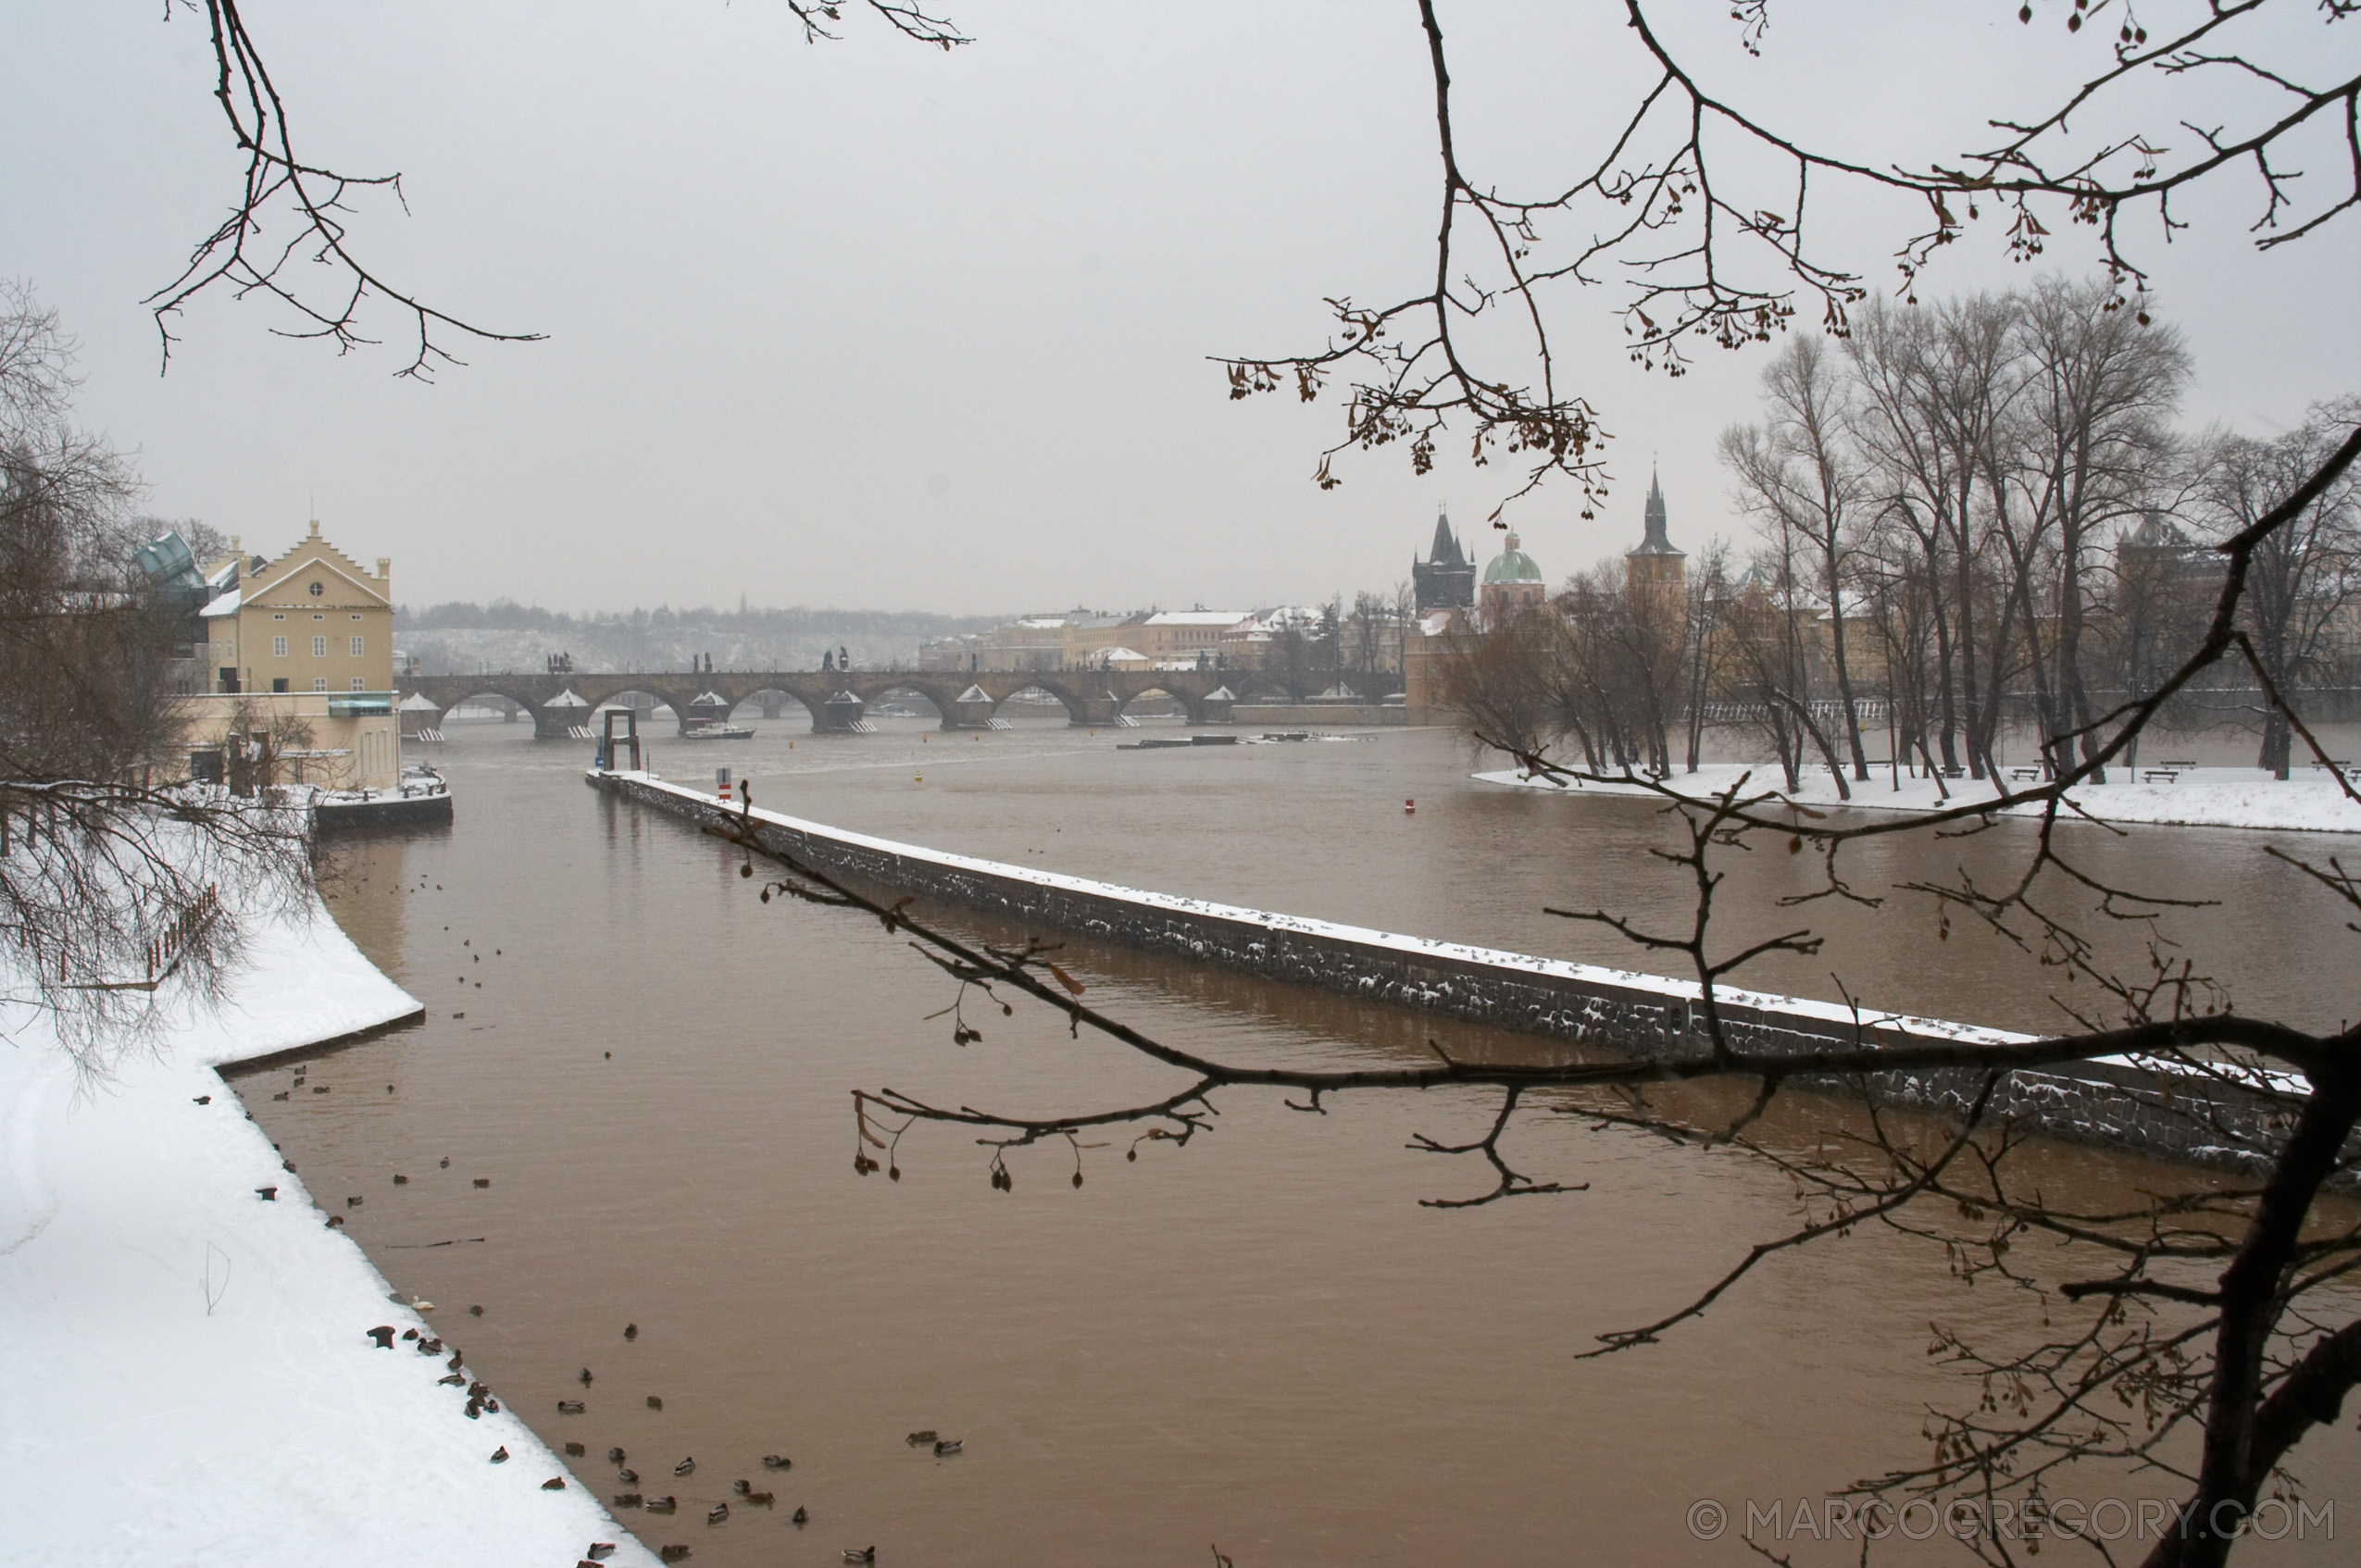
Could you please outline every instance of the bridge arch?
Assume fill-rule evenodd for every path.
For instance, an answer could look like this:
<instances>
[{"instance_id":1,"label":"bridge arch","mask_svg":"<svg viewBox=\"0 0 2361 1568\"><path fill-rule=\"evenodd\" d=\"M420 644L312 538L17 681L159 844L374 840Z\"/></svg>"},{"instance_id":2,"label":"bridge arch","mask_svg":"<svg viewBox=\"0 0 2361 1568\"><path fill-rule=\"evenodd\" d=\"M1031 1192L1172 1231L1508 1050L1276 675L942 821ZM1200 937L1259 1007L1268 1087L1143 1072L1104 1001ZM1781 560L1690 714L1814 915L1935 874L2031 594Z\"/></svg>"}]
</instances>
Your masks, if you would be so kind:
<instances>
[{"instance_id":1,"label":"bridge arch","mask_svg":"<svg viewBox=\"0 0 2361 1568\"><path fill-rule=\"evenodd\" d=\"M1120 698L1118 712L1128 715L1133 704L1155 699L1168 700L1181 707L1184 722L1192 726L1205 723L1204 701L1186 684L1175 680L1170 684L1157 684L1142 686Z\"/></svg>"},{"instance_id":2,"label":"bridge arch","mask_svg":"<svg viewBox=\"0 0 2361 1568\"><path fill-rule=\"evenodd\" d=\"M818 721L811 698L793 688L765 683L739 697L730 715L734 721L747 705L754 704L764 720L773 722L793 722L786 710L791 706L798 710L807 726L816 726Z\"/></svg>"}]
</instances>

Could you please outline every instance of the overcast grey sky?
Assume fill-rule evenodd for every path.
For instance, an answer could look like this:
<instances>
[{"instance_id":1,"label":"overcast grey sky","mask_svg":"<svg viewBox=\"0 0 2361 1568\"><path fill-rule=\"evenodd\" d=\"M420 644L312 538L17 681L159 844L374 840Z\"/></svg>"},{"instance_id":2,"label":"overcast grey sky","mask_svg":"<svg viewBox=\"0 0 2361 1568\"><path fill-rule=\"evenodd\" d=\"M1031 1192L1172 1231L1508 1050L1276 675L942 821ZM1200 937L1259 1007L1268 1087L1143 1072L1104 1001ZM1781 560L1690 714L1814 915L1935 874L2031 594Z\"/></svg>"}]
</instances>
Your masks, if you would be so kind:
<instances>
[{"instance_id":1,"label":"overcast grey sky","mask_svg":"<svg viewBox=\"0 0 2361 1568\"><path fill-rule=\"evenodd\" d=\"M393 555L403 601L506 596L568 609L751 601L959 611L1304 602L1401 579L1444 499L1483 554L1503 477L1455 459L1418 479L1396 450L1349 459L1332 492L1308 482L1341 407L1227 398L1212 354L1298 352L1323 341L1330 293L1372 302L1415 292L1429 268L1439 184L1424 44L1411 0L941 0L977 42L945 56L851 14L843 42L806 47L783 6L752 0L244 0L309 156L347 168L403 171L410 211L365 199L354 239L394 280L472 321L550 335L537 345L474 345L431 387L399 379L401 320L380 315L388 346L347 356L271 336L272 306L210 297L189 313L169 376L143 305L233 197L240 164L215 104L202 18L160 19L158 0L18 0L8 8L12 89L0 98L0 271L31 280L84 343L83 419L139 452L157 514L196 516L266 551L292 542L311 510L356 556ZM1867 158L1922 159L1978 145L1983 118L2036 111L2100 59L2103 31L2017 26L2015 0L1777 5L1762 59L1739 51L1726 0L1663 5L1664 24L1717 84L1800 137ZM2361 380L2360 216L2260 258L2248 244L2254 189L2230 182L2180 206L2196 226L2167 247L2135 230L2198 366L2189 417L2267 433ZM1560 342L1608 430L1615 494L1593 523L1564 484L1515 508L1526 546L1554 579L1637 540L1650 459L1660 460L1676 543L1738 530L1713 440L1751 411L1763 355L1700 348L1696 372L1673 381L1629 367L1610 288L1561 302ZM1446 4L1465 161L1510 183L1566 178L1645 79L1614 0ZM1889 254L1916 214L1830 192L1841 258L1890 290ZM1927 285L1936 293L2009 281L1991 223ZM2300 4L2278 44L2314 57L2361 49L2361 23L2328 31ZM2085 239L2060 231L2047 261L2084 268Z\"/></svg>"}]
</instances>

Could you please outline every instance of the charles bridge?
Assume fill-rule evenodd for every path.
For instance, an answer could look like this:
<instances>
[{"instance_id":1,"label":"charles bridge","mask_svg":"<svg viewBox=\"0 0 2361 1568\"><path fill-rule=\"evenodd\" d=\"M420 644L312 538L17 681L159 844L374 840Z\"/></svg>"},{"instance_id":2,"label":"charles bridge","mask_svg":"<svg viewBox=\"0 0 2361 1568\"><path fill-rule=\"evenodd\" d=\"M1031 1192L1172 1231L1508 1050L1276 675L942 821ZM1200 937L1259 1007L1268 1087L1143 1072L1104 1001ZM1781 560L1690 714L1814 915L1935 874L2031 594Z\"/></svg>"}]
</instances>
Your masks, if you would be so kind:
<instances>
[{"instance_id":1,"label":"charles bridge","mask_svg":"<svg viewBox=\"0 0 2361 1568\"><path fill-rule=\"evenodd\" d=\"M1255 670L1205 669L1143 671L1096 670L948 672L928 671L866 671L489 674L401 677L394 683L409 728L434 727L451 708L485 695L506 699L531 716L539 738L565 738L577 727L591 726L594 710L641 692L671 708L684 730L693 718L720 717L744 702L756 701L766 717L778 717L789 701L799 703L810 713L815 732L855 733L868 706L893 694L917 694L937 710L943 729L991 728L999 706L1021 691L1037 690L1058 700L1074 727L1115 726L1130 703L1158 693L1180 704L1191 725L1229 722L1230 703L1262 691L1266 700L1284 701L1274 678Z\"/></svg>"}]
</instances>

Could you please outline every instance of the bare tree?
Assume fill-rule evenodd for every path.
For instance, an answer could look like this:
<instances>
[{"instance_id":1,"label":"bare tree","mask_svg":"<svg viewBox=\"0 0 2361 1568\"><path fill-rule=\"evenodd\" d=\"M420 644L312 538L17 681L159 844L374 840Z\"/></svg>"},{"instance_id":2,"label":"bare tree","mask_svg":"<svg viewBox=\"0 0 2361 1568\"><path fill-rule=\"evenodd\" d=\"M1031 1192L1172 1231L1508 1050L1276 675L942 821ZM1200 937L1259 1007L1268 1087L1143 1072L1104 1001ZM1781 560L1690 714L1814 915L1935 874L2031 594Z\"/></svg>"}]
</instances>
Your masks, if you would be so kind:
<instances>
[{"instance_id":1,"label":"bare tree","mask_svg":"<svg viewBox=\"0 0 2361 1568\"><path fill-rule=\"evenodd\" d=\"M177 778L181 618L146 591L129 560L136 479L119 454L70 423L73 342L21 284L0 282L0 956L6 1002L43 1013L85 1070L101 1073L155 1016L159 994L218 995L241 950L248 918L269 913L309 886L303 819L268 800L237 803L156 780Z\"/></svg>"},{"instance_id":2,"label":"bare tree","mask_svg":"<svg viewBox=\"0 0 2361 1568\"><path fill-rule=\"evenodd\" d=\"M2079 737L2087 759L2099 745L2085 676L2084 621L2091 606L2093 553L2125 523L2155 506L2175 454L2169 420L2190 371L2178 332L2138 321L2117 308L2111 289L2043 278L2024 296L2015 325L2017 371L2024 384L2009 418L1988 447L1987 482L1994 502L1995 536L2005 549L2046 753L2055 768L2069 738Z\"/></svg>"},{"instance_id":3,"label":"bare tree","mask_svg":"<svg viewBox=\"0 0 2361 1568\"><path fill-rule=\"evenodd\" d=\"M2349 471L2256 549L2245 619L2256 670L2265 687L2292 696L2303 687L2350 675L2357 649L2336 635L2361 594L2361 486ZM2248 529L2269 504L2320 465L2346 433L2361 424L2361 400L2347 398L2333 405L2316 406L2303 426L2272 442L2224 436L2207 454L2201 491L2204 504L2226 533ZM2258 765L2284 780L2289 775L2294 733L2283 705L2266 700Z\"/></svg>"},{"instance_id":4,"label":"bare tree","mask_svg":"<svg viewBox=\"0 0 2361 1568\"><path fill-rule=\"evenodd\" d=\"M1768 426L1733 428L1721 438L1721 455L1739 479L1741 503L1750 513L1771 520L1768 531L1791 556L1783 570L1793 573L1792 552L1799 544L1809 554L1813 597L1825 606L1829 659L1855 780L1869 777L1847 651L1847 594L1854 573L1851 559L1856 508L1868 485L1864 466L1851 447L1848 427L1854 417L1840 363L1817 333L1795 337L1765 370L1763 380L1768 406Z\"/></svg>"}]
</instances>

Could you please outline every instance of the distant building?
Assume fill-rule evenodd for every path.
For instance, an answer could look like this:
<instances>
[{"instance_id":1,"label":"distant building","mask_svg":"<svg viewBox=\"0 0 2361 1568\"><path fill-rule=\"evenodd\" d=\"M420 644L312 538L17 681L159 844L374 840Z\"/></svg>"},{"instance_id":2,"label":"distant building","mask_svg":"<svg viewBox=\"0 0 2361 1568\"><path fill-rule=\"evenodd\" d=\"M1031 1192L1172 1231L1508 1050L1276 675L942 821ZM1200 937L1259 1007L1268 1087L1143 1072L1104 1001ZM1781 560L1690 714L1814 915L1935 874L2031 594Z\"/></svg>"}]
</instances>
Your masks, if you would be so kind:
<instances>
[{"instance_id":1,"label":"distant building","mask_svg":"<svg viewBox=\"0 0 2361 1568\"><path fill-rule=\"evenodd\" d=\"M1643 542L1627 554L1627 584L1634 589L1643 586L1678 589L1685 583L1685 554L1673 547L1668 540L1667 511L1657 477L1652 473L1651 488L1645 504Z\"/></svg>"},{"instance_id":2,"label":"distant building","mask_svg":"<svg viewBox=\"0 0 2361 1568\"><path fill-rule=\"evenodd\" d=\"M1413 561L1412 571L1417 608L1422 613L1432 610L1473 607L1476 601L1476 566L1454 534L1445 510L1440 511L1430 557L1426 562Z\"/></svg>"},{"instance_id":3,"label":"distant building","mask_svg":"<svg viewBox=\"0 0 2361 1568\"><path fill-rule=\"evenodd\" d=\"M1486 566L1479 593L1478 616L1480 627L1488 631L1501 627L1525 608L1543 604L1547 597L1546 585L1539 566L1522 551L1518 534L1508 533L1503 553Z\"/></svg>"}]
</instances>

